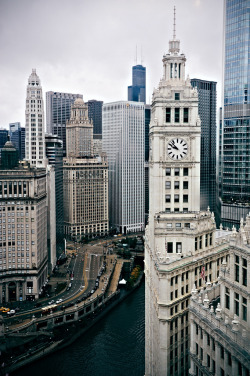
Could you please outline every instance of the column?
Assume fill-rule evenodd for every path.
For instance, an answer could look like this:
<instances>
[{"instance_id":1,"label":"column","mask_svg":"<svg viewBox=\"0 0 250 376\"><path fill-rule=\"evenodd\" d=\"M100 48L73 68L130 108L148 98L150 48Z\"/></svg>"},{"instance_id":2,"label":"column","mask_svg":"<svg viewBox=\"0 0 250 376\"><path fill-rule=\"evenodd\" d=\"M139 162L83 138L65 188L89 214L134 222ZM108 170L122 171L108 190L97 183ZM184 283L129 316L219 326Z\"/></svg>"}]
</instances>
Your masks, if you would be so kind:
<instances>
[{"instance_id":1,"label":"column","mask_svg":"<svg viewBox=\"0 0 250 376\"><path fill-rule=\"evenodd\" d=\"M235 356L232 356L232 375L237 375L238 373L238 362Z\"/></svg>"},{"instance_id":2,"label":"column","mask_svg":"<svg viewBox=\"0 0 250 376\"><path fill-rule=\"evenodd\" d=\"M19 289L19 283L17 280L16 285L16 301L19 301L20 294Z\"/></svg>"},{"instance_id":3,"label":"column","mask_svg":"<svg viewBox=\"0 0 250 376\"><path fill-rule=\"evenodd\" d=\"M216 364L215 373L216 375L220 375L220 346L218 342L216 340L215 345L215 353L216 357L215 358ZM233 374L234 376L234 373Z\"/></svg>"},{"instance_id":4,"label":"column","mask_svg":"<svg viewBox=\"0 0 250 376\"><path fill-rule=\"evenodd\" d=\"M203 351L203 358L202 365L205 367L207 367L207 334L203 329L203 345L202 343Z\"/></svg>"},{"instance_id":5,"label":"column","mask_svg":"<svg viewBox=\"0 0 250 376\"><path fill-rule=\"evenodd\" d=\"M5 291L5 302L9 302L9 296L8 283L6 283L5 286L6 286Z\"/></svg>"}]
</instances>

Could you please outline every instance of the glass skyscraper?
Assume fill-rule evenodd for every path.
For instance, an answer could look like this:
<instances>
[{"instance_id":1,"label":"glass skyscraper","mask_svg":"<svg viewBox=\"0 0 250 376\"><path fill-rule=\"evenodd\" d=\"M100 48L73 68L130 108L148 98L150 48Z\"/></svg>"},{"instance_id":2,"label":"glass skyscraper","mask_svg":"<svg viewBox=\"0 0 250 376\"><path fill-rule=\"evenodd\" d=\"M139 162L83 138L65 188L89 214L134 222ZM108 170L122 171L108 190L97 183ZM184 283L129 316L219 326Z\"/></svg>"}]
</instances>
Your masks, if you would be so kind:
<instances>
[{"instance_id":1,"label":"glass skyscraper","mask_svg":"<svg viewBox=\"0 0 250 376\"><path fill-rule=\"evenodd\" d=\"M250 40L250 0L226 0L224 8L224 101L222 111L221 150L220 157L222 162L220 163L221 167L221 221L223 225L227 227L238 226L241 218L246 216L250 209L250 94L250 73L249 62Z\"/></svg>"},{"instance_id":2,"label":"glass skyscraper","mask_svg":"<svg viewBox=\"0 0 250 376\"><path fill-rule=\"evenodd\" d=\"M132 86L128 86L128 100L131 101L142 102L146 103L146 68L141 65L137 65L132 67Z\"/></svg>"},{"instance_id":3,"label":"glass skyscraper","mask_svg":"<svg viewBox=\"0 0 250 376\"><path fill-rule=\"evenodd\" d=\"M217 226L219 226L219 219L217 214L216 195L216 101L217 95L216 86L216 82L197 79L191 79L191 85L197 88L198 94L198 110L201 121L201 142L200 177L200 206L201 210L207 210L208 206L213 213L214 211L217 222Z\"/></svg>"},{"instance_id":4,"label":"glass skyscraper","mask_svg":"<svg viewBox=\"0 0 250 376\"><path fill-rule=\"evenodd\" d=\"M50 91L46 93L46 121L47 133L51 134L56 135L63 141L63 148L64 156L66 156L66 122L70 119L71 111L71 106L77 98L83 98L82 94L76 94L57 92Z\"/></svg>"}]
</instances>

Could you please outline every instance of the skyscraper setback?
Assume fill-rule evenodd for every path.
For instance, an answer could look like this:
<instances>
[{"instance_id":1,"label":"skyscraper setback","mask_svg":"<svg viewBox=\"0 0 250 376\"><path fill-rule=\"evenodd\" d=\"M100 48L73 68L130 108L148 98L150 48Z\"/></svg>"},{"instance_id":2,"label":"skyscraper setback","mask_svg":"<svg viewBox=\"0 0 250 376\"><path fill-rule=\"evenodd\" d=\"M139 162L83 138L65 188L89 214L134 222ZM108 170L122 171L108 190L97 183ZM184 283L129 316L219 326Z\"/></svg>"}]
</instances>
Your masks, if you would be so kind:
<instances>
[{"instance_id":1,"label":"skyscraper setback","mask_svg":"<svg viewBox=\"0 0 250 376\"><path fill-rule=\"evenodd\" d=\"M246 216L250 209L250 155L249 151L250 137L250 99L249 90L250 84L249 61L250 40L249 25L249 1L243 0L226 0L224 11L224 101L222 110L222 129L220 162L222 179L221 192L221 220L223 225L231 227L234 225L239 228L240 219Z\"/></svg>"},{"instance_id":2,"label":"skyscraper setback","mask_svg":"<svg viewBox=\"0 0 250 376\"><path fill-rule=\"evenodd\" d=\"M146 68L141 65L136 65L132 67L132 86L128 86L128 100L131 101L142 102L146 103Z\"/></svg>"}]
</instances>

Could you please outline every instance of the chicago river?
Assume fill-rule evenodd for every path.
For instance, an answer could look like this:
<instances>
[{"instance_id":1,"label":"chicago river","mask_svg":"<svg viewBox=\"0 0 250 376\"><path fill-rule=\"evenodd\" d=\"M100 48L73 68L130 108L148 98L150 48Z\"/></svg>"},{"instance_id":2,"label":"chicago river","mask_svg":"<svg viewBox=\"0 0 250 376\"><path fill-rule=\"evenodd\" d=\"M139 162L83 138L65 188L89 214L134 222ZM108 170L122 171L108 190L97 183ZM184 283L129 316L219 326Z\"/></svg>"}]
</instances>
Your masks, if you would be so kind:
<instances>
[{"instance_id":1,"label":"chicago river","mask_svg":"<svg viewBox=\"0 0 250 376\"><path fill-rule=\"evenodd\" d=\"M102 375L107 376L140 376L144 375L144 342L145 338L144 331L145 322L144 293L145 284L143 283L132 294L110 312L99 322L92 328L68 347L39 360L11 374L10 376L42 376L46 375L61 376L73 376L77 375L82 376L98 376Z\"/></svg>"}]
</instances>

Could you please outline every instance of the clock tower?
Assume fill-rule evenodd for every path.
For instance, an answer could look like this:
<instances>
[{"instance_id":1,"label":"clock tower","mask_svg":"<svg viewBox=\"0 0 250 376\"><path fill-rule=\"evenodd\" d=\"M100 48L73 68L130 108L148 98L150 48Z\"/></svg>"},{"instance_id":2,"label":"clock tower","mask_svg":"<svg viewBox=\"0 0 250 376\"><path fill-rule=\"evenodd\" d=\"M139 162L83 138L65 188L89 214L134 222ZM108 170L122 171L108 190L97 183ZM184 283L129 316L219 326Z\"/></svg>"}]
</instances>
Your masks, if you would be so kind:
<instances>
[{"instance_id":1,"label":"clock tower","mask_svg":"<svg viewBox=\"0 0 250 376\"><path fill-rule=\"evenodd\" d=\"M188 311L190 294L194 284L198 288L204 281L199 279L199 272L205 259L213 250L215 225L214 216L209 209L205 212L200 212L200 146L201 124L198 112L198 94L197 89L192 87L189 78L185 76L186 56L180 52L180 41L175 38L175 20L173 38L169 43L169 52L163 56L163 76L157 89L153 91L150 130L149 181L149 221L145 233L145 278L146 282L145 303L146 318L145 323L146 330L145 335L146 350L145 355L145 375L149 376L174 375L183 375L188 374L189 362L188 358L189 338L189 330ZM216 271L208 275L213 279L217 278Z\"/></svg>"}]
</instances>

